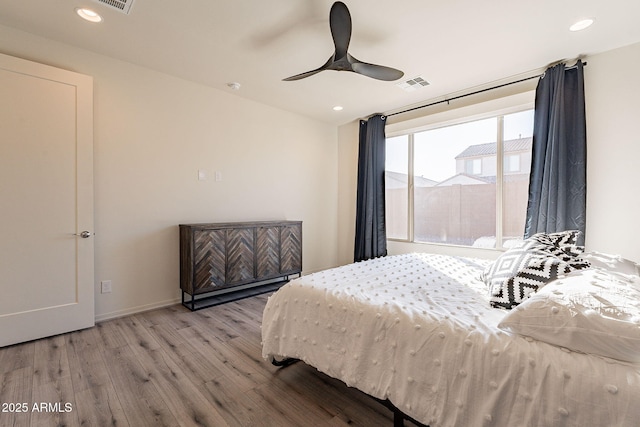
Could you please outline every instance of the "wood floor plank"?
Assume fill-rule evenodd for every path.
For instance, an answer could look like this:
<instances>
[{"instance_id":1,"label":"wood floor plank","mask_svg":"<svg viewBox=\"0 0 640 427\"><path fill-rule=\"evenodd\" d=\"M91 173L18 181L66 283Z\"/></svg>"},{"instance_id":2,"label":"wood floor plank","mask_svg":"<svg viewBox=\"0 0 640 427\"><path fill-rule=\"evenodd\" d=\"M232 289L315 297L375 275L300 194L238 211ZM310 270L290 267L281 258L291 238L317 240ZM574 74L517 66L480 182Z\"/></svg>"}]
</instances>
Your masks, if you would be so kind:
<instances>
[{"instance_id":1,"label":"wood floor plank","mask_svg":"<svg viewBox=\"0 0 640 427\"><path fill-rule=\"evenodd\" d=\"M128 420L118 398L118 394L114 386L110 383L103 385L97 385L88 389L75 394L77 415L79 422L82 427L98 427L107 426L130 427L136 426L129 424Z\"/></svg>"},{"instance_id":2,"label":"wood floor plank","mask_svg":"<svg viewBox=\"0 0 640 427\"><path fill-rule=\"evenodd\" d=\"M219 314L208 309L204 309L193 313L182 313L181 316L186 319L188 319L189 326L196 327L194 326L199 326L201 330L207 331L207 336L223 343L240 335L237 332L229 327L219 320Z\"/></svg>"},{"instance_id":3,"label":"wood floor plank","mask_svg":"<svg viewBox=\"0 0 640 427\"><path fill-rule=\"evenodd\" d=\"M62 378L69 377L70 373L65 337L61 335L56 336L40 340L34 342L34 386L40 385L57 381Z\"/></svg>"},{"instance_id":4,"label":"wood floor plank","mask_svg":"<svg viewBox=\"0 0 640 427\"><path fill-rule=\"evenodd\" d=\"M237 313L230 309L219 314L218 320L221 324L226 326L230 331L234 331L235 335L260 342L261 338L261 334L260 323L257 323L252 319L244 317L241 313Z\"/></svg>"},{"instance_id":5,"label":"wood floor plank","mask_svg":"<svg viewBox=\"0 0 640 427\"><path fill-rule=\"evenodd\" d=\"M242 358L254 369L269 379L273 377L274 373L280 369L262 357L262 348L259 342L242 337L238 337L228 342L228 346L234 349L236 353L242 355Z\"/></svg>"},{"instance_id":6,"label":"wood floor plank","mask_svg":"<svg viewBox=\"0 0 640 427\"><path fill-rule=\"evenodd\" d=\"M31 427L65 426L72 427L76 427L80 426L77 414L77 405L74 394L71 377L68 375L51 382L36 384L36 375L34 378L33 395L31 405Z\"/></svg>"},{"instance_id":7,"label":"wood floor plank","mask_svg":"<svg viewBox=\"0 0 640 427\"><path fill-rule=\"evenodd\" d=\"M3 348L0 354L0 373L4 373L19 369L26 367L33 367L33 363L35 351L35 341L31 341L23 344L14 345Z\"/></svg>"},{"instance_id":8,"label":"wood floor plank","mask_svg":"<svg viewBox=\"0 0 640 427\"><path fill-rule=\"evenodd\" d=\"M107 368L114 385L118 391L120 402L130 425L138 427L173 426L179 426L178 422L168 409L167 404L160 395L147 371L139 362L133 351L128 347L122 347L115 349L109 349L105 351L107 363Z\"/></svg>"},{"instance_id":9,"label":"wood floor plank","mask_svg":"<svg viewBox=\"0 0 640 427\"><path fill-rule=\"evenodd\" d=\"M140 318L143 319L145 326L150 327L156 325L162 324L166 322L175 322L177 318L179 319L181 314L190 312L187 308L181 305L176 305L167 307L142 313Z\"/></svg>"},{"instance_id":10,"label":"wood floor plank","mask_svg":"<svg viewBox=\"0 0 640 427\"><path fill-rule=\"evenodd\" d=\"M202 384L206 382L217 378L223 375L223 371L219 367L220 365L217 359L210 357L202 357L196 347L193 341L184 336L185 329L178 331L172 328L168 323L154 325L150 329L150 333L154 335L159 344L164 351L178 363L182 364L185 373L191 380L194 384Z\"/></svg>"},{"instance_id":11,"label":"wood floor plank","mask_svg":"<svg viewBox=\"0 0 640 427\"><path fill-rule=\"evenodd\" d=\"M5 372L1 374L0 391L0 403L5 403L13 406L7 408L7 412L0 411L0 426L29 427L31 419L31 411L33 376L33 368L29 366ZM6 349L0 350L0 359L2 359L2 354ZM19 409L16 405L20 405Z\"/></svg>"},{"instance_id":12,"label":"wood floor plank","mask_svg":"<svg viewBox=\"0 0 640 427\"><path fill-rule=\"evenodd\" d=\"M111 380L103 356L103 350L96 348L91 348L83 350L77 349L73 347L74 343L72 340L68 345L68 350L67 355L71 368L71 377L75 392L78 393L95 388L111 384Z\"/></svg>"},{"instance_id":13,"label":"wood floor plank","mask_svg":"<svg viewBox=\"0 0 640 427\"><path fill-rule=\"evenodd\" d=\"M217 366L224 375L231 378L235 381L240 383L244 383L248 389L255 387L257 384L261 384L268 380L269 376L265 375L261 369L256 369L253 363L244 359L241 352L227 345L222 345L214 346L201 343L197 346L194 342L194 347L205 357L211 358L210 360L218 362ZM208 331L200 329L200 325L185 331L185 334L198 332L204 336Z\"/></svg>"},{"instance_id":14,"label":"wood floor plank","mask_svg":"<svg viewBox=\"0 0 640 427\"><path fill-rule=\"evenodd\" d=\"M118 394L110 378L103 355L103 351L98 345L99 339L96 334L96 328L73 332L66 335L67 354L71 371L72 384L75 393L76 407L78 419L82 426L130 426L118 398Z\"/></svg>"},{"instance_id":15,"label":"wood floor plank","mask_svg":"<svg viewBox=\"0 0 640 427\"><path fill-rule=\"evenodd\" d=\"M318 406L309 401L303 396L296 392L292 389L279 386L278 381L274 380L253 389L252 392L256 393L259 401L265 402L271 409L270 413L277 413L287 418L290 425L312 425L314 426L327 421L334 416L328 413Z\"/></svg>"},{"instance_id":16,"label":"wood floor plank","mask_svg":"<svg viewBox=\"0 0 640 427\"><path fill-rule=\"evenodd\" d=\"M128 344L126 340L117 327L117 319L96 324L95 328L98 341L103 348L108 349L113 349L127 346Z\"/></svg>"},{"instance_id":17,"label":"wood floor plank","mask_svg":"<svg viewBox=\"0 0 640 427\"><path fill-rule=\"evenodd\" d=\"M262 312L269 295L260 295L254 297L192 312L178 305L99 323L96 327L45 339L0 349L0 402L26 402L29 406L27 413L0 413L0 426L121 426L125 427L168 426L243 427L247 426L282 427L315 426L328 427L393 425L392 413L373 399L301 362L286 368L279 368L262 359L261 334ZM72 412L32 413L32 404L42 402L53 405L49 409L65 408L59 404L72 403Z\"/></svg>"},{"instance_id":18,"label":"wood floor plank","mask_svg":"<svg viewBox=\"0 0 640 427\"><path fill-rule=\"evenodd\" d=\"M181 426L185 427L198 426L215 426L226 427L227 425L222 416L217 410L201 393L198 387L190 381L179 366L163 351L143 351L137 350L138 360L147 368L148 374L162 398Z\"/></svg>"},{"instance_id":19,"label":"wood floor plank","mask_svg":"<svg viewBox=\"0 0 640 427\"><path fill-rule=\"evenodd\" d=\"M142 323L137 316L133 315L124 318L116 319L113 323L116 328L120 331L121 335L128 343L130 347L140 347L146 350L155 350L161 347L160 346L156 339Z\"/></svg>"},{"instance_id":20,"label":"wood floor plank","mask_svg":"<svg viewBox=\"0 0 640 427\"><path fill-rule=\"evenodd\" d=\"M250 393L240 387L231 379L224 376L210 381L204 384L205 396L217 409L222 415L229 426L256 426L261 424L265 418L270 418L270 411L262 405L251 398Z\"/></svg>"}]
</instances>

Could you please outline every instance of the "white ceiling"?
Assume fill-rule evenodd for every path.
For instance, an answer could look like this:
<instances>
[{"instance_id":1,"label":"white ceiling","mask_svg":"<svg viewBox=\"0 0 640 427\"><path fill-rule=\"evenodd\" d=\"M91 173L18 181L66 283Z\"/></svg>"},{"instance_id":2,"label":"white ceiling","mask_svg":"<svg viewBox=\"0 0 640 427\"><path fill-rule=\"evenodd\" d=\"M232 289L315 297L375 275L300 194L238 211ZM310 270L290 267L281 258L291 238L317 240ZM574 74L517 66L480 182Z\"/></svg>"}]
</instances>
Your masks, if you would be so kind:
<instances>
[{"instance_id":1,"label":"white ceiling","mask_svg":"<svg viewBox=\"0 0 640 427\"><path fill-rule=\"evenodd\" d=\"M556 61L594 54L640 41L640 1L636 0L438 0L400 0L375 2L364 0L344 0L352 13L353 33L349 50L358 59L404 70L406 79L421 75L432 84L415 92L406 92L396 86L396 82L384 82L347 72L326 71L300 81L282 82L282 78L320 67L334 51L327 18L332 0L135 0L129 16L92 0L0 0L0 23L58 41L163 72L336 125L377 112L387 112L445 95L542 68ZM79 19L73 11L77 6L90 7L104 15L103 23L92 24ZM581 32L569 32L567 27L582 17L596 17L595 25ZM235 92L226 85L230 82L239 82L242 88ZM334 105L343 105L344 111L332 111Z\"/></svg>"}]
</instances>

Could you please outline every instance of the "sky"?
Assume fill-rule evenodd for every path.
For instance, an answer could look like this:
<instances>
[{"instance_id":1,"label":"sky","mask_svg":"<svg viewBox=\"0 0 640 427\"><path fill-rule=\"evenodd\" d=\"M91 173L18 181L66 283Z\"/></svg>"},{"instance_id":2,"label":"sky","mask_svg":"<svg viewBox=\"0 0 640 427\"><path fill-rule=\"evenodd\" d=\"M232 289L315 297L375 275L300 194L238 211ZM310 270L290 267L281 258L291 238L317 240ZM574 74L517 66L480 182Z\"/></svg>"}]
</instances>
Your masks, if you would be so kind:
<instances>
[{"instance_id":1,"label":"sky","mask_svg":"<svg viewBox=\"0 0 640 427\"><path fill-rule=\"evenodd\" d=\"M438 181L442 181L456 174L455 157L471 145L495 142L497 131L497 118L490 118L416 133L414 137L414 161L415 175ZM504 119L504 141L532 135L533 125L533 109L522 112L506 115ZM386 164L386 170L403 173L407 173L408 166L407 155L407 135L387 139Z\"/></svg>"}]
</instances>

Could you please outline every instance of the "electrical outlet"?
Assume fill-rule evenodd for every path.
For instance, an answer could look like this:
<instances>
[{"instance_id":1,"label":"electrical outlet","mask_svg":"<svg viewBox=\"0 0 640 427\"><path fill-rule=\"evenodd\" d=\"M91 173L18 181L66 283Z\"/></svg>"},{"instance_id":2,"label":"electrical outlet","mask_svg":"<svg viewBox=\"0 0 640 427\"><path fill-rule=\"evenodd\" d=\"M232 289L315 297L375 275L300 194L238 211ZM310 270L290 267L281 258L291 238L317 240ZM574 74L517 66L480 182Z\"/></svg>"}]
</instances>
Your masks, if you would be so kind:
<instances>
[{"instance_id":1,"label":"electrical outlet","mask_svg":"<svg viewBox=\"0 0 640 427\"><path fill-rule=\"evenodd\" d=\"M111 280L104 280L106 281L101 281L101 293L111 293L112 289L112 284Z\"/></svg>"}]
</instances>

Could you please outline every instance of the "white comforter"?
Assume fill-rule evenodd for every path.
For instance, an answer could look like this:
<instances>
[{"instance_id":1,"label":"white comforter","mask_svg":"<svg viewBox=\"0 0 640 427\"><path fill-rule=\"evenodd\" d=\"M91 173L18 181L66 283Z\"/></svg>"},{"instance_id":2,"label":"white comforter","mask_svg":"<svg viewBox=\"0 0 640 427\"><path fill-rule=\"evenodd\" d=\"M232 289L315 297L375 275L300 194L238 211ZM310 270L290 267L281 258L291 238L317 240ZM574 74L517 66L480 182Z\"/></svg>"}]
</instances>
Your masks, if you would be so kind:
<instances>
[{"instance_id":1,"label":"white comforter","mask_svg":"<svg viewBox=\"0 0 640 427\"><path fill-rule=\"evenodd\" d=\"M432 427L502 426L640 426L640 366L578 353L501 331L496 326L506 312L489 306L486 288L479 275L489 261L425 254L408 254L375 259L304 276L289 283L269 298L263 317L263 356L269 360L272 356L297 358L325 373L380 399L387 399L408 415Z\"/></svg>"}]
</instances>

